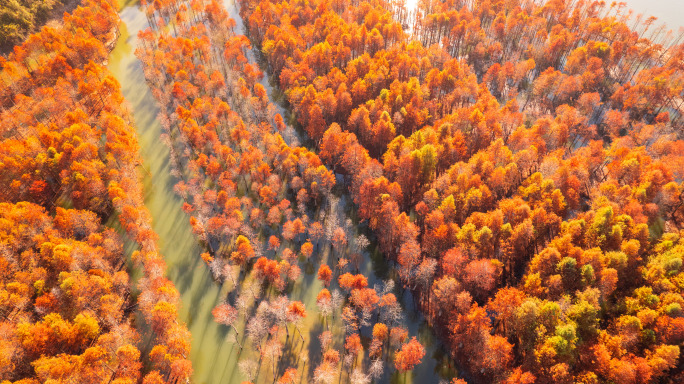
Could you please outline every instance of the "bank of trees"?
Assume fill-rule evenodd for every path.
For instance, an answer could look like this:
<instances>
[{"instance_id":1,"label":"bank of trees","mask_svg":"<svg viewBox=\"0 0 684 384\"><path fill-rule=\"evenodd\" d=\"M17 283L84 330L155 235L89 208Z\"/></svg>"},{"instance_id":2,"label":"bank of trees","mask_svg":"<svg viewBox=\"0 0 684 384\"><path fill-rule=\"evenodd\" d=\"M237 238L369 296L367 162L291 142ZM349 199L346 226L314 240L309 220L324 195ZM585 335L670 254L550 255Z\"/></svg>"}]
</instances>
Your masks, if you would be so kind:
<instances>
[{"instance_id":1,"label":"bank of trees","mask_svg":"<svg viewBox=\"0 0 684 384\"><path fill-rule=\"evenodd\" d=\"M414 24L398 6L388 2L311 2L257 0L240 2L253 41L262 49L269 68L285 92L299 122L317 145L321 159L344 178L362 216L375 232L384 255L395 262L403 284L417 294L425 314L437 328L453 354L477 382L655 382L682 379L680 349L684 343L681 288L681 241L683 220L682 61L684 49L678 37L656 27L653 19L630 19L622 6L589 1L567 2L474 1L420 2ZM414 25L409 35L401 25Z\"/></svg>"},{"instance_id":2,"label":"bank of trees","mask_svg":"<svg viewBox=\"0 0 684 384\"><path fill-rule=\"evenodd\" d=\"M259 67L248 57L251 44L247 37L235 34L235 23L217 1L170 1L149 3L144 8L153 28L140 33L140 44L136 53L143 63L147 81L161 106L160 119L165 132L164 139L171 149L174 172L178 179L175 189L182 200L195 234L207 250L201 256L218 282L229 285L228 295L212 312L216 321L230 328L229 341L239 350L248 349L238 365L244 377L252 381L259 373L284 383L306 379L322 383L331 383L340 378L362 382L381 377L395 357L402 372L410 370L422 359L420 343L413 340L403 353L394 355L408 342L408 332L403 328L401 309L390 282L370 286L367 277L359 273L362 255L369 243L344 215L344 207L332 191L336 183L334 175L315 153L299 145L297 135L269 101ZM283 363L283 355L304 346L302 352L308 361L309 346L319 341L324 354L308 362L309 372ZM289 297L294 286L318 290L314 308ZM304 282L303 269L317 270L320 281ZM373 337L373 344L365 353L361 335ZM312 334L310 325L320 321L325 329ZM311 334L318 335L318 340L310 340Z\"/></svg>"},{"instance_id":3,"label":"bank of trees","mask_svg":"<svg viewBox=\"0 0 684 384\"><path fill-rule=\"evenodd\" d=\"M0 319L2 359L0 378L4 382L32 383L58 381L86 383L184 383L191 375L188 331L177 319L178 292L165 275L165 264L159 252L149 213L144 205L140 176L137 138L117 82L102 64L108 54L105 45L115 39L119 20L113 2L87 0L71 14L65 15L63 25L55 28L45 27L38 33L31 36L6 59L1 59L0 90L2 137L0 144L0 235L2 239L0 291ZM132 257L134 266L142 269L137 298L132 297L122 236L126 236L138 246ZM117 217L125 233L119 234L102 224ZM141 315L145 330L139 333L133 321L133 312Z\"/></svg>"}]
</instances>

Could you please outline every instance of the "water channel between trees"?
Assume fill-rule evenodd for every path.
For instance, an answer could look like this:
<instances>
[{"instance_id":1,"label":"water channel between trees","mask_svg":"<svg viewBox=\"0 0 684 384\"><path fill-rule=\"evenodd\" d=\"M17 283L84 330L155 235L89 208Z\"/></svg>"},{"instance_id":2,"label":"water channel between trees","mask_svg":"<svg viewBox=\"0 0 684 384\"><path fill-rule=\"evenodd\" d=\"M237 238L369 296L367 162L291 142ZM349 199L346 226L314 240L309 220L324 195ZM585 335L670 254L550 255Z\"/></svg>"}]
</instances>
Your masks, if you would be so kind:
<instances>
[{"instance_id":1,"label":"water channel between trees","mask_svg":"<svg viewBox=\"0 0 684 384\"><path fill-rule=\"evenodd\" d=\"M236 345L225 340L231 328L215 323L211 310L226 297L229 283L219 284L213 280L209 269L199 256L204 251L196 240L187 216L182 209L182 200L172 191L177 180L171 174L172 169L168 147L160 138L162 129L157 118L158 106L145 81L141 63L134 54L137 43L137 32L147 27L147 19L135 4L125 4L121 10L121 35L109 59L109 69L119 81L134 118L144 164L142 171L145 176L145 203L153 218L153 228L159 236L160 249L168 265L168 276L175 284L181 295L180 319L186 323L192 335L191 358L194 370L193 381L197 384L229 383L238 384L246 380L238 368L238 359L242 360L255 352L246 347L242 354ZM303 301L309 314L300 328L306 342L295 341L284 348L281 365L286 364L298 368L302 383L310 381L313 369L320 359L320 345L317 337L325 328L316 308L316 296L323 286L315 277L316 268L305 266L303 275L289 293L290 299ZM392 368L386 366L384 375L378 382L421 383L436 383L447 380L455 374L453 363L445 354L440 343L413 306L410 293L396 290L395 294L402 299L405 309L405 323L411 336L416 336L426 349L426 355L420 365L407 375L399 374ZM326 208L326 220L336 220L340 225L352 226L356 232L358 226L349 196L338 185L335 202ZM388 278L392 274L372 243L364 253L359 271L368 277L370 286ZM234 0L225 0L225 6L237 24L236 33L245 33ZM273 382L273 373L268 367L262 367L255 381L260 383ZM263 83L272 101L278 93L265 76ZM298 135L289 127L284 139L292 144L298 142ZM333 332L341 338L340 320L338 315ZM348 381L348 376L342 374L341 381ZM324 259L330 256L326 250Z\"/></svg>"}]
</instances>

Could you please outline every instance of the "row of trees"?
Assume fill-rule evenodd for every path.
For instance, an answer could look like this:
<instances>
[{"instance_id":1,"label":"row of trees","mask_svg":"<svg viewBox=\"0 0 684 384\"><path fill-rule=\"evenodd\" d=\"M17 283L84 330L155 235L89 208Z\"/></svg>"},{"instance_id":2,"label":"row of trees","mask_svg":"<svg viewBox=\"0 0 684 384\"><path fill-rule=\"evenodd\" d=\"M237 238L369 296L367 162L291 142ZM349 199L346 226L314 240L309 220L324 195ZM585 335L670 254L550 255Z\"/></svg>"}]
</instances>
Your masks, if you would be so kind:
<instances>
[{"instance_id":1,"label":"row of trees","mask_svg":"<svg viewBox=\"0 0 684 384\"><path fill-rule=\"evenodd\" d=\"M141 43L136 53L143 63L147 81L161 106L160 117L178 181L175 188L182 199L194 231L207 250L202 256L217 280L230 285L228 296L213 310L214 320L232 329L229 338L235 347L256 352L254 360L247 354L240 359L239 368L248 380L254 380L260 371L282 383L297 381L301 377L320 383L332 383L344 374L352 381L365 382L383 375L385 360L394 359L397 370L404 372L412 369L424 356L423 348L402 326L402 312L391 283L379 284L371 289L367 278L358 272L368 242L344 216L344 208L332 192L336 180L316 154L298 145L296 135L269 102L259 68L248 59L249 41L233 32L235 23L217 1L170 1L150 3L144 7L153 28L140 33ZM304 322L314 309L288 297L295 285L319 292L314 303L326 328L316 333L324 354L306 372L283 363L283 355L303 346L301 359L307 361L312 343ZM318 270L318 281L306 283L302 276L302 269ZM373 337L366 354L361 340L361 335Z\"/></svg>"},{"instance_id":2,"label":"row of trees","mask_svg":"<svg viewBox=\"0 0 684 384\"><path fill-rule=\"evenodd\" d=\"M0 379L26 383L61 381L85 383L175 383L189 380L192 370L188 359L190 333L177 319L178 291L165 276L165 264L158 250L149 212L144 206L142 187L137 167L140 163L136 134L117 82L102 64L107 55L106 45L116 38L119 19L114 2L87 0L55 28L47 27L30 37L1 63L2 140L0 144L0 173L2 180L0 215L2 243L0 297L3 360L0 369ZM100 224L117 217L127 237L138 245L132 256L134 265L142 269L137 298L132 298L121 234ZM133 325L133 312L141 314L146 333L140 335ZM150 362L143 371L143 361Z\"/></svg>"},{"instance_id":3,"label":"row of trees","mask_svg":"<svg viewBox=\"0 0 684 384\"><path fill-rule=\"evenodd\" d=\"M680 348L684 342L681 287L681 254L677 256L684 216L681 117L683 46L656 33L645 39L653 19L630 26L621 14L596 2L531 2L509 1L421 2L413 35L396 32L404 17L394 4L382 1L340 2L241 1L241 14L291 104L299 123L317 143L319 154L336 172L344 174L361 215L375 232L385 256L396 263L403 283L417 293L423 310L456 356L477 382L653 382L682 376Z\"/></svg>"}]
</instances>

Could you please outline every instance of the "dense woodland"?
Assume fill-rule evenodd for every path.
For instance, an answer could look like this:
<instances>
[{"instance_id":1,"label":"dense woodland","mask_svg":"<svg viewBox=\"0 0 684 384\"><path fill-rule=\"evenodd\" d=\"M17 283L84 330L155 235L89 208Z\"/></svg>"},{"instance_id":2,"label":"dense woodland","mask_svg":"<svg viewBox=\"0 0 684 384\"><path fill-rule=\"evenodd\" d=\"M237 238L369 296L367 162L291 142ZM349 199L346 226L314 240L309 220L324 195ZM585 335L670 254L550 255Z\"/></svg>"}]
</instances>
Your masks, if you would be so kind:
<instances>
[{"instance_id":1,"label":"dense woodland","mask_svg":"<svg viewBox=\"0 0 684 384\"><path fill-rule=\"evenodd\" d=\"M49 18L51 10L61 3L57 0L0 0L0 50L5 51L5 49L10 48L15 44L19 43L25 39L29 33L41 26Z\"/></svg>"},{"instance_id":2,"label":"dense woodland","mask_svg":"<svg viewBox=\"0 0 684 384\"><path fill-rule=\"evenodd\" d=\"M212 312L215 321L226 326L229 344L240 355L239 372L249 382L366 383L404 377L426 358L426 349L407 328L401 291L406 289L461 371L450 383L678 383L684 381L684 132L684 41L651 19L633 15L623 4L584 0L421 0L413 11L397 0L240 0L239 5L247 36L239 34L223 3L216 0L154 0L140 3L151 27L139 33L137 51L149 88L160 106L161 138L170 149L175 188L203 253L198 255L227 294ZM137 138L117 82L103 65L118 36L116 6L109 1L86 0L57 28L45 27L0 61L0 315L0 382L5 383L185 383L191 378L189 332L178 319L179 292L165 276L166 268L142 196ZM374 245L393 268L390 279L371 285L361 266ZM263 71L267 71L286 97L287 111L270 103ZM316 307L290 298L295 286L316 287ZM127 239L137 245L129 264L122 244ZM132 283L129 268L141 268L143 277ZM354 207L341 204L343 194L351 195ZM307 363L310 349L320 347L320 353ZM304 331L312 324L320 326L320 334Z\"/></svg>"},{"instance_id":3,"label":"dense woodland","mask_svg":"<svg viewBox=\"0 0 684 384\"><path fill-rule=\"evenodd\" d=\"M165 264L158 250L149 214L142 201L137 138L117 82L103 65L110 46L118 36L118 17L115 4L108 1L85 0L72 14L65 14L62 25L56 28L44 27L39 33L32 35L7 58L0 59L0 115L2 138L0 145L0 379L3 383L182 383L190 377L193 368L187 358L190 334L177 320L178 293L172 283L164 277ZM137 248L131 256L133 263L143 273L133 288L127 268L127 257L123 248L124 239L133 242ZM117 232L108 225L117 222L122 230Z\"/></svg>"},{"instance_id":4,"label":"dense woodland","mask_svg":"<svg viewBox=\"0 0 684 384\"><path fill-rule=\"evenodd\" d=\"M680 349L684 340L684 319L681 309L684 207L682 98L684 45L649 19L630 18L623 6L590 1L423 1L413 15L396 2L254 1L241 2L251 39L260 47L303 128L316 143L321 157L335 172L343 174L362 216L369 222L386 257L396 262L402 282L417 294L424 311L474 382L634 383L682 381Z\"/></svg>"}]
</instances>

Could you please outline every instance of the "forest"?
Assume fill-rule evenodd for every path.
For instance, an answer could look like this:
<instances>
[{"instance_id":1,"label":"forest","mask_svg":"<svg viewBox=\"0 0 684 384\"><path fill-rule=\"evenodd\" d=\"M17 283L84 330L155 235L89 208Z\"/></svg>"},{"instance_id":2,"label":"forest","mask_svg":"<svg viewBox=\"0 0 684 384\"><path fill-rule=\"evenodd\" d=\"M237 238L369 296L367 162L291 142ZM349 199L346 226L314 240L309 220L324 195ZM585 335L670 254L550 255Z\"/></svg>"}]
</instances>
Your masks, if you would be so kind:
<instances>
[{"instance_id":1,"label":"forest","mask_svg":"<svg viewBox=\"0 0 684 384\"><path fill-rule=\"evenodd\" d=\"M40 1L26 0L21 1L13 0L2 0L0 3L0 49L4 50L8 48L11 49L13 45L19 43L26 38L28 33L41 26L46 22L50 15L50 11L61 3L56 0L44 0Z\"/></svg>"},{"instance_id":2,"label":"forest","mask_svg":"<svg viewBox=\"0 0 684 384\"><path fill-rule=\"evenodd\" d=\"M84 0L60 22L39 27L53 1L11 1L0 10L0 44L17 44L0 62L0 384L68 383L139 384L184 383L498 383L667 384L684 382L684 29L676 33L652 17L634 14L625 3L588 0L421 0L413 5L397 0L145 0L120 6L113 0ZM122 71L114 65L120 46L135 64ZM183 254L178 231L188 232L193 251ZM160 188L172 193L158 209L152 199ZM163 167L153 170L151 156L162 156ZM125 73L140 73L134 89ZM162 223L176 230L168 235Z\"/></svg>"},{"instance_id":3,"label":"forest","mask_svg":"<svg viewBox=\"0 0 684 384\"><path fill-rule=\"evenodd\" d=\"M191 362L185 358L189 348L187 328L177 320L178 291L165 276L165 263L158 251L149 213L143 203L136 135L123 101L118 81L104 67L109 45L117 38L118 18L115 5L107 1L87 0L71 14L66 14L60 28L44 27L40 32L31 36L0 63L3 67L0 88L2 139L0 143L0 222L1 254L0 307L2 314L0 346L1 351L0 378L3 383L147 383L183 382L191 376ZM133 242L136 249L129 258L142 273L134 284L131 280L123 247L123 241Z\"/></svg>"}]
</instances>

